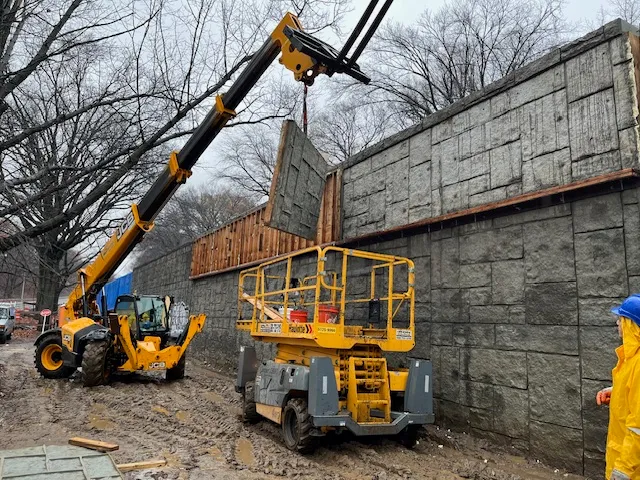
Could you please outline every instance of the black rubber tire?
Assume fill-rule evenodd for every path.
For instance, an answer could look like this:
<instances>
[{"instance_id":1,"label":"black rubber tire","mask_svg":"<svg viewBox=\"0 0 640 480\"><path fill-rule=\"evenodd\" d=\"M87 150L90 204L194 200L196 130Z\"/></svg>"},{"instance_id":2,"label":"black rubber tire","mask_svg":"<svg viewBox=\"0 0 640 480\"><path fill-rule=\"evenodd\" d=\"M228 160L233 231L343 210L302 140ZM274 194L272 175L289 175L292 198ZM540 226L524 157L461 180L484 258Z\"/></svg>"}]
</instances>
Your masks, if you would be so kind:
<instances>
[{"instance_id":1,"label":"black rubber tire","mask_svg":"<svg viewBox=\"0 0 640 480\"><path fill-rule=\"evenodd\" d=\"M260 421L261 417L256 411L255 392L254 390L255 384L251 381L246 383L244 388L243 395L243 402L242 419L244 423L254 424Z\"/></svg>"},{"instance_id":2,"label":"black rubber tire","mask_svg":"<svg viewBox=\"0 0 640 480\"><path fill-rule=\"evenodd\" d=\"M5 339L5 341L10 341L12 337L12 333L8 335L7 335Z\"/></svg>"},{"instance_id":3,"label":"black rubber tire","mask_svg":"<svg viewBox=\"0 0 640 480\"><path fill-rule=\"evenodd\" d=\"M413 449L418 443L419 425L407 425L398 435L398 440L404 447L408 449Z\"/></svg>"},{"instance_id":4,"label":"black rubber tire","mask_svg":"<svg viewBox=\"0 0 640 480\"><path fill-rule=\"evenodd\" d=\"M61 332L51 332L41 337L36 346L35 353L35 364L36 368L42 377L49 379L57 379L68 378L74 373L76 369L72 367L66 367L62 365L58 368L54 370L49 370L43 365L42 358L42 354L46 347L53 344L60 346L62 349Z\"/></svg>"},{"instance_id":5,"label":"black rubber tire","mask_svg":"<svg viewBox=\"0 0 640 480\"><path fill-rule=\"evenodd\" d=\"M90 387L107 384L109 381L111 371L107 367L107 358L109 347L108 341L95 341L87 343L85 347L82 359L83 385L86 387Z\"/></svg>"},{"instance_id":6,"label":"black rubber tire","mask_svg":"<svg viewBox=\"0 0 640 480\"><path fill-rule=\"evenodd\" d=\"M308 410L307 400L302 398L293 398L288 401L283 413L282 420L282 432L285 445L291 450L301 453L311 453L316 447L315 437L311 435L313 427Z\"/></svg>"},{"instance_id":7,"label":"black rubber tire","mask_svg":"<svg viewBox=\"0 0 640 480\"><path fill-rule=\"evenodd\" d=\"M176 365L172 368L166 369L166 381L173 381L183 379L185 375L186 357L186 352L181 357Z\"/></svg>"}]
</instances>

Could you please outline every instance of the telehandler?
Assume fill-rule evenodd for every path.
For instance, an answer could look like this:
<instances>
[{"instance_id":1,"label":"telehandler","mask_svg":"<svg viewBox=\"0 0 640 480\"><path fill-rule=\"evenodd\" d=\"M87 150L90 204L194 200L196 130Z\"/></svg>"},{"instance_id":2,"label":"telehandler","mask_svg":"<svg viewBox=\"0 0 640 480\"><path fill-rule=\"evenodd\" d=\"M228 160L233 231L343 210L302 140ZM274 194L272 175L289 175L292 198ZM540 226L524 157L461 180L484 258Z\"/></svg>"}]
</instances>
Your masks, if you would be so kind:
<instances>
[{"instance_id":1,"label":"telehandler","mask_svg":"<svg viewBox=\"0 0 640 480\"><path fill-rule=\"evenodd\" d=\"M369 78L362 73L356 61L393 1L385 1L352 55L348 54L374 11L377 0L372 0L340 53L324 42L304 32L299 18L288 12L225 94L216 96L215 105L179 152L172 152L167 165L139 203L131 205L131 210L92 263L79 271L77 285L60 311L59 320L60 327L46 331L35 342L35 361L37 370L46 378L61 378L70 376L80 366L83 371L84 385L91 386L107 382L112 372L130 372L138 370L167 370L168 378L180 378L183 374L186 348L196 334L203 329L205 315L192 316L182 335L175 340L166 336L167 308L161 309L162 299L144 296L118 299L115 313L109 315L104 307L100 315L94 298L130 252L153 227L153 221L181 184L185 183L198 159L223 128L236 114L235 110L274 60L280 55L280 63L294 74L294 79L310 87L318 75L346 74L363 83L369 83ZM143 327L145 321L141 315L145 312L156 312L150 328ZM149 310L145 305L155 305Z\"/></svg>"}]
</instances>

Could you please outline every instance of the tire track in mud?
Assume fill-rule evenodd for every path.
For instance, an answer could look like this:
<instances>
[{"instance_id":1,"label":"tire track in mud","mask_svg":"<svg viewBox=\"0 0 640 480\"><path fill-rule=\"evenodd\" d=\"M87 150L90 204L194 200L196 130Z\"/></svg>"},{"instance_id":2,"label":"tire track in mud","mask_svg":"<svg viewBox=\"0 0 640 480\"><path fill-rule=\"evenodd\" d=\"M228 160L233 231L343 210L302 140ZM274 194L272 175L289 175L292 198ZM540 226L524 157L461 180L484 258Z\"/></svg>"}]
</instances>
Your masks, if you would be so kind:
<instances>
[{"instance_id":1,"label":"tire track in mud","mask_svg":"<svg viewBox=\"0 0 640 480\"><path fill-rule=\"evenodd\" d=\"M78 374L68 380L52 381L39 378L33 367L33 349L30 343L15 342L0 348L0 448L18 448L46 443L62 444L71 436L80 436L118 443L121 448L112 456L120 463L163 457L169 462L157 477L151 472L128 473L126 478L201 479L236 479L281 478L319 480L353 480L357 479L394 480L413 478L442 479L512 480L553 478L573 480L581 477L558 475L549 470L509 462L498 456L489 465L481 460L485 452L479 449L464 451L441 448L433 440L423 439L415 451L408 451L391 439L355 439L345 435L325 437L315 454L304 456L288 451L283 445L279 426L267 421L245 426L241 420L241 396L234 391L232 379L206 369L197 361L188 361L185 380L169 383L155 376L135 375L116 379L110 385L84 389Z\"/></svg>"}]
</instances>

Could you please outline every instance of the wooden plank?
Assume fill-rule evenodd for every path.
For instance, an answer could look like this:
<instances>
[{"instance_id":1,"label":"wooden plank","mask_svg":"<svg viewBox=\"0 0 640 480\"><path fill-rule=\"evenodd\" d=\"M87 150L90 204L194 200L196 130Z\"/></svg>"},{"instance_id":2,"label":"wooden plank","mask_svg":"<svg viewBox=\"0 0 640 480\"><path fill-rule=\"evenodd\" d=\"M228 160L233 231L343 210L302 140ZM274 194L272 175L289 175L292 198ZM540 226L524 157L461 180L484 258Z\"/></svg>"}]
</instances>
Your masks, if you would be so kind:
<instances>
[{"instance_id":1,"label":"wooden plank","mask_svg":"<svg viewBox=\"0 0 640 480\"><path fill-rule=\"evenodd\" d=\"M103 452L103 453L115 451L119 449L119 445L111 443L105 442L79 437L73 437L68 440L69 444Z\"/></svg>"},{"instance_id":2,"label":"wooden plank","mask_svg":"<svg viewBox=\"0 0 640 480\"><path fill-rule=\"evenodd\" d=\"M155 468L162 467L166 465L167 461L163 459L157 459L155 460L150 460L124 464L120 464L116 465L119 470L124 473L125 472Z\"/></svg>"},{"instance_id":3,"label":"wooden plank","mask_svg":"<svg viewBox=\"0 0 640 480\"><path fill-rule=\"evenodd\" d=\"M264 309L265 314L272 320L277 321L283 321L283 317L275 310L268 306L265 306ZM249 296L247 293L242 293L243 299L260 310L262 309L262 302L259 300Z\"/></svg>"}]
</instances>

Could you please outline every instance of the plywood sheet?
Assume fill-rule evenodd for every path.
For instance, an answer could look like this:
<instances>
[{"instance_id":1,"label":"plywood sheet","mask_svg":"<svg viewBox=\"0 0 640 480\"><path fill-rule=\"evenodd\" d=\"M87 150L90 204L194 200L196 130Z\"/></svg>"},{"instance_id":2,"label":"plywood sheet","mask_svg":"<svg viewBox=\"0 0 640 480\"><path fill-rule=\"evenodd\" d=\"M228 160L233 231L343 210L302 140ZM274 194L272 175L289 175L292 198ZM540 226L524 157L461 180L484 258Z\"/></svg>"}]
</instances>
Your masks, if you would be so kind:
<instances>
[{"instance_id":1,"label":"plywood sheet","mask_svg":"<svg viewBox=\"0 0 640 480\"><path fill-rule=\"evenodd\" d=\"M266 224L271 227L301 237L312 240L316 238L317 230L321 212L321 207L326 178L329 166L324 159L301 129L291 120L286 120L283 125L275 170L266 211Z\"/></svg>"}]
</instances>

